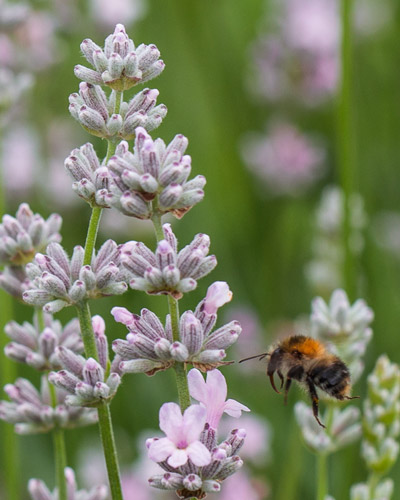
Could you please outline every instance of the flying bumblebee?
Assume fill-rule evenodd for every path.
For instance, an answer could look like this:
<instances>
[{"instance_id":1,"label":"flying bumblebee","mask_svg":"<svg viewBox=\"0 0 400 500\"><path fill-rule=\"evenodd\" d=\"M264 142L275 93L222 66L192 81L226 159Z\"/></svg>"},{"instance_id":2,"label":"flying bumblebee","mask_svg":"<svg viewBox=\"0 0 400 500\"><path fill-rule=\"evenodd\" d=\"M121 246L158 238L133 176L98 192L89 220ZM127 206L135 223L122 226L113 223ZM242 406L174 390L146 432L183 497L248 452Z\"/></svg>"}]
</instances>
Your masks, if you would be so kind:
<instances>
[{"instance_id":1,"label":"flying bumblebee","mask_svg":"<svg viewBox=\"0 0 400 500\"><path fill-rule=\"evenodd\" d=\"M275 385L274 376L276 372L281 382L281 390L284 385L284 401L286 405L289 390L293 379L299 383L310 395L314 417L320 426L325 427L319 419L318 410L319 400L316 388L320 389L337 400L352 399L359 398L349 396L351 389L350 374L348 368L342 360L327 350L323 343L310 337L295 335L287 338L280 342L276 348L268 352L243 359L240 362L256 358L262 359L269 356L267 371L272 387L276 392L280 393Z\"/></svg>"}]
</instances>

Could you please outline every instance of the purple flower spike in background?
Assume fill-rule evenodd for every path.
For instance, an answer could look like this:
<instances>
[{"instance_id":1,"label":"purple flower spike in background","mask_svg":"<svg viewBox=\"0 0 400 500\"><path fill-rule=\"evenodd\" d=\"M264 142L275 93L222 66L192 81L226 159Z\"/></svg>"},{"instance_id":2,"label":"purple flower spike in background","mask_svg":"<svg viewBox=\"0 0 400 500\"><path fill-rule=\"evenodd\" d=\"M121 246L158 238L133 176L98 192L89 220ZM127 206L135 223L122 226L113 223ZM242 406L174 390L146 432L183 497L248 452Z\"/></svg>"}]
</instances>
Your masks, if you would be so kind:
<instances>
[{"instance_id":1,"label":"purple flower spike in background","mask_svg":"<svg viewBox=\"0 0 400 500\"><path fill-rule=\"evenodd\" d=\"M198 466L204 466L210 463L211 459L211 455L208 449L199 441L200 435L203 430L206 420L206 410L199 405L192 405L182 414L179 405L172 403L164 403L160 410L160 428L167 435L164 438L147 440L147 444L150 458L156 462L162 462L166 460L169 465L174 468L184 465L190 459L192 463Z\"/></svg>"},{"instance_id":2,"label":"purple flower spike in background","mask_svg":"<svg viewBox=\"0 0 400 500\"><path fill-rule=\"evenodd\" d=\"M216 430L224 412L233 417L239 418L242 411L251 411L248 407L232 399L226 400L227 392L227 386L225 378L219 370L215 369L208 372L206 382L198 369L192 369L188 374L189 391L191 396L202 404L206 408L207 412L206 421L212 429Z\"/></svg>"}]
</instances>

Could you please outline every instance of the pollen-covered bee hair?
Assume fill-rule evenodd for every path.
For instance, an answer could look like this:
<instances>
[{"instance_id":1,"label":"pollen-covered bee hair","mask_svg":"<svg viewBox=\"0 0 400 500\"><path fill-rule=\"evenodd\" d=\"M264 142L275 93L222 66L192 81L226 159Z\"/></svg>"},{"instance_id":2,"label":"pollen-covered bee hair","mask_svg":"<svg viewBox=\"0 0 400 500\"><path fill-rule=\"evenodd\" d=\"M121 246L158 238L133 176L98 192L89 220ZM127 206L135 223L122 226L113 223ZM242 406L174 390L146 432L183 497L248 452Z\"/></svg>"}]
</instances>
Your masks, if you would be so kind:
<instances>
[{"instance_id":1,"label":"pollen-covered bee hair","mask_svg":"<svg viewBox=\"0 0 400 500\"><path fill-rule=\"evenodd\" d=\"M295 335L287 338L280 342L277 347L268 352L240 360L240 362L256 358L263 359L268 356L267 374L274 390L280 393L275 385L274 374L277 374L281 382L280 388L284 387L284 402L286 403L292 380L294 380L304 387L309 394L312 401L313 414L319 425L324 426L319 419L318 410L319 400L317 392L317 388L338 400L359 398L350 396L351 385L349 370L342 360L327 350L323 343L310 337Z\"/></svg>"}]
</instances>

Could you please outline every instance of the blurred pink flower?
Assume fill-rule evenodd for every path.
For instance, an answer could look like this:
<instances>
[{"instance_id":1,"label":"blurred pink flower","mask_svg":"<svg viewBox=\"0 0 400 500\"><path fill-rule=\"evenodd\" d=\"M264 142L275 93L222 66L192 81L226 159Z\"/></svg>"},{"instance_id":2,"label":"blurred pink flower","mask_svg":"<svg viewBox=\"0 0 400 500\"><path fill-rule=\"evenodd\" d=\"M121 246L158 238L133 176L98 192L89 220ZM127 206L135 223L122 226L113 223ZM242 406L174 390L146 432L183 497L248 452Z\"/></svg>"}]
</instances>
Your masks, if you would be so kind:
<instances>
[{"instance_id":1,"label":"blurred pink flower","mask_svg":"<svg viewBox=\"0 0 400 500\"><path fill-rule=\"evenodd\" d=\"M175 468L185 464L190 459L196 466L203 466L209 464L211 460L211 456L209 450L199 440L201 432L203 431L206 420L206 409L199 405L192 405L187 408L182 415L179 405L175 403L166 403L161 406L159 417L160 419L160 428L166 435L166 437L149 439L146 442L150 459L156 462L162 462L166 460L170 466Z\"/></svg>"},{"instance_id":2,"label":"blurred pink flower","mask_svg":"<svg viewBox=\"0 0 400 500\"><path fill-rule=\"evenodd\" d=\"M271 100L286 98L300 99L304 104L314 106L332 96L336 91L339 75L340 24L336 0L287 0L283 3L275 34L262 35L254 46L253 51L256 85L252 80L249 85L255 93Z\"/></svg>"},{"instance_id":3,"label":"blurred pink flower","mask_svg":"<svg viewBox=\"0 0 400 500\"><path fill-rule=\"evenodd\" d=\"M267 497L267 489L265 485L258 481L252 481L249 476L247 470L243 469L229 477L222 483L221 492L217 494L210 494L209 496L210 500L233 500L237 499L244 500L265 500Z\"/></svg>"},{"instance_id":4,"label":"blurred pink flower","mask_svg":"<svg viewBox=\"0 0 400 500\"><path fill-rule=\"evenodd\" d=\"M300 194L317 180L321 175L323 162L325 155L323 149L319 146L308 136L302 133L292 125L284 123L272 125L266 135L254 134L246 139L242 151L243 158L248 167L254 172L256 176L264 182L271 194L280 195L288 194L293 195Z\"/></svg>"},{"instance_id":5,"label":"blurred pink flower","mask_svg":"<svg viewBox=\"0 0 400 500\"><path fill-rule=\"evenodd\" d=\"M241 411L250 411L249 408L233 399L226 399L227 393L227 386L225 378L219 370L215 369L207 372L207 379L205 381L200 371L196 369L192 369L188 374L188 382L190 395L195 399L204 405L207 411L206 421L212 429L216 430L223 413L227 413L228 415L237 418L241 417Z\"/></svg>"},{"instance_id":6,"label":"blurred pink flower","mask_svg":"<svg viewBox=\"0 0 400 500\"><path fill-rule=\"evenodd\" d=\"M90 7L92 15L96 22L108 29L109 28L113 28L116 24L120 23L123 18L124 25L128 25L143 17L147 9L147 0L114 0L110 2L109 0L90 0Z\"/></svg>"},{"instance_id":7,"label":"blurred pink flower","mask_svg":"<svg viewBox=\"0 0 400 500\"><path fill-rule=\"evenodd\" d=\"M248 414L241 417L241 424L246 430L246 439L241 449L241 457L247 461L249 461L259 466L268 462L271 455L271 431L270 426L266 418L252 414Z\"/></svg>"},{"instance_id":8,"label":"blurred pink flower","mask_svg":"<svg viewBox=\"0 0 400 500\"><path fill-rule=\"evenodd\" d=\"M18 198L27 196L29 192L34 186L35 178L39 178L39 144L37 136L34 130L25 126L18 125L7 130L3 139L3 153L2 157L3 173L3 177L6 189L9 193Z\"/></svg>"},{"instance_id":9,"label":"blurred pink flower","mask_svg":"<svg viewBox=\"0 0 400 500\"><path fill-rule=\"evenodd\" d=\"M335 0L284 0L284 13L282 21L282 30L284 39L291 48L307 51L310 53L324 53L335 52L338 50L340 41L340 22L338 2Z\"/></svg>"}]
</instances>

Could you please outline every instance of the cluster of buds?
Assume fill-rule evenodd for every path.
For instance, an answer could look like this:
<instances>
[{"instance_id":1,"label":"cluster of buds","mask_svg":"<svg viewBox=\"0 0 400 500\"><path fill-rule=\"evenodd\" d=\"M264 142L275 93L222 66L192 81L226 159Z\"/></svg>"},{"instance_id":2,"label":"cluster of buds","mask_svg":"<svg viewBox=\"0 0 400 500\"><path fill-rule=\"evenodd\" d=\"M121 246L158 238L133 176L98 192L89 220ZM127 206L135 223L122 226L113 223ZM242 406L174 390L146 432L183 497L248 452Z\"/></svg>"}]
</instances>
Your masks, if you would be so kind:
<instances>
[{"instance_id":1,"label":"cluster of buds","mask_svg":"<svg viewBox=\"0 0 400 500\"><path fill-rule=\"evenodd\" d=\"M364 367L362 359L365 353L366 348L372 336L372 331L369 326L374 317L372 309L368 307L364 300L359 299L351 305L344 290L338 289L334 291L328 305L321 297L317 297L312 303L311 324L311 332L313 336L325 342L327 342L331 351L345 361L349 366L353 383L359 379Z\"/></svg>"},{"instance_id":2,"label":"cluster of buds","mask_svg":"<svg viewBox=\"0 0 400 500\"><path fill-rule=\"evenodd\" d=\"M105 327L104 320L99 316L93 316L92 321L99 362L92 358L86 359L67 348L61 346L56 349L56 355L61 365L64 369L58 372L51 372L49 375L49 381L58 387L67 391L69 394L66 398L66 404L73 406L96 407L102 404L109 402L114 396L121 381L120 377L118 373L112 372L108 375L109 368L108 345L105 333Z\"/></svg>"},{"instance_id":3,"label":"cluster of buds","mask_svg":"<svg viewBox=\"0 0 400 500\"><path fill-rule=\"evenodd\" d=\"M150 485L157 488L167 490L175 490L179 498L204 498L208 492L216 492L220 490L222 481L242 467L243 462L237 454L244 442L246 434L245 429L236 429L232 431L226 440L221 443L217 444L217 430L220 419L225 412L234 417L240 417L242 411L249 411L247 407L232 399L226 400L227 390L225 378L217 369L208 373L206 383L199 371L194 369L189 372L188 377L190 395L202 403L189 406L182 414L178 405L174 403L165 403L160 410L160 429L167 435L162 438L151 438L146 441L149 457L164 469L165 473L153 476L149 480Z\"/></svg>"},{"instance_id":4,"label":"cluster of buds","mask_svg":"<svg viewBox=\"0 0 400 500\"><path fill-rule=\"evenodd\" d=\"M28 303L35 306L43 306L45 312L54 313L69 305L77 304L86 299L112 295L120 295L127 290L124 273L120 268L120 249L114 241L108 239L102 246L97 254L93 256L91 265L83 266L84 256L84 249L80 246L75 247L70 260L62 246L56 243L52 243L48 246L46 256L40 253L36 254L34 262L27 265L26 272L31 281L27 289L23 294L23 299Z\"/></svg>"},{"instance_id":5,"label":"cluster of buds","mask_svg":"<svg viewBox=\"0 0 400 500\"><path fill-rule=\"evenodd\" d=\"M57 404L53 407L51 404L47 378L43 375L40 393L28 380L21 378L17 379L14 384L7 384L4 389L11 401L0 401L0 418L11 424L15 425L15 432L22 434L34 434L49 431L55 427L71 428L93 424L97 421L97 411L84 408L69 407L65 401L66 395L65 391L56 390Z\"/></svg>"},{"instance_id":6,"label":"cluster of buds","mask_svg":"<svg viewBox=\"0 0 400 500\"><path fill-rule=\"evenodd\" d=\"M23 288L23 284L26 279L24 267L27 263L31 262L37 252L44 250L49 243L54 242L58 242L62 239L59 233L62 221L61 217L57 214L52 214L46 221L39 215L32 212L28 204L24 203L19 206L15 217L8 215L4 215L0 227L0 265L4 265L5 269L0 275L0 287L17 298L21 298Z\"/></svg>"},{"instance_id":7,"label":"cluster of buds","mask_svg":"<svg viewBox=\"0 0 400 500\"><path fill-rule=\"evenodd\" d=\"M96 486L89 491L79 490L78 492L74 471L70 468L65 468L64 472L65 476L68 500L106 500L108 497L108 488L104 485ZM43 481L36 479L31 479L28 484L28 490L32 500L59 500L59 495L56 489L52 493L47 487Z\"/></svg>"},{"instance_id":8,"label":"cluster of buds","mask_svg":"<svg viewBox=\"0 0 400 500\"><path fill-rule=\"evenodd\" d=\"M184 154L188 144L187 138L180 134L175 136L168 146L160 138L153 141L144 128L138 127L135 132L136 136L134 151L130 153L127 142L122 142L117 146L116 153L110 160L107 166L111 173L113 181L111 185L112 196L110 200L112 205L126 215L144 219L150 218L152 214L152 206L150 202L157 197L157 203L158 211L162 214L169 212L180 218L194 205L203 199L204 195L203 187L206 181L200 174L188 182L187 180L191 172L191 157Z\"/></svg>"},{"instance_id":9,"label":"cluster of buds","mask_svg":"<svg viewBox=\"0 0 400 500\"><path fill-rule=\"evenodd\" d=\"M203 371L210 370L222 364L226 354L225 350L236 341L241 332L240 324L236 321L232 321L216 330L212 331L217 319L217 309L230 300L232 295L226 283L222 282L216 282L209 287L206 297L198 305L195 312L187 311L182 314L179 324L179 339L174 340L169 314L164 327L156 315L147 309L143 309L140 316L131 313L124 308L116 307L111 310L115 320L126 325L130 332L124 340L118 339L114 341L112 347L119 361L119 368L122 373L135 373L142 372L151 375L158 371L166 369L175 362L191 363Z\"/></svg>"},{"instance_id":10,"label":"cluster of buds","mask_svg":"<svg viewBox=\"0 0 400 500\"><path fill-rule=\"evenodd\" d=\"M206 234L197 234L190 244L186 246L178 253L177 246L177 240L172 231L170 224L163 224L163 231L165 239L159 241L156 251L152 252L148 247L141 242L132 241L123 245L121 252L121 263L130 274L132 278L129 283L131 288L144 291L150 294L168 294L177 299L181 298L183 294L194 290L197 285L197 280L211 272L217 263L214 255L208 256L210 240Z\"/></svg>"},{"instance_id":11,"label":"cluster of buds","mask_svg":"<svg viewBox=\"0 0 400 500\"><path fill-rule=\"evenodd\" d=\"M56 348L60 346L67 348L76 353L83 352L83 346L78 319L73 319L63 328L60 322L53 319L51 315L45 315L44 319L45 323L45 328L41 331L37 323L33 324L25 322L21 325L13 321L9 322L5 327L5 333L13 341L6 345L4 351L7 357L15 361L27 364L40 371L46 371L60 368L59 362L55 353Z\"/></svg>"},{"instance_id":12,"label":"cluster of buds","mask_svg":"<svg viewBox=\"0 0 400 500\"><path fill-rule=\"evenodd\" d=\"M332 421L328 432L318 424L309 405L303 402L298 402L295 406L295 415L305 443L309 449L318 454L327 454L332 453L356 441L361 437L362 431L360 420L360 410L354 406L349 406L344 409L337 407L331 409L332 413L329 417ZM328 415L326 411L323 420L327 420Z\"/></svg>"},{"instance_id":13,"label":"cluster of buds","mask_svg":"<svg viewBox=\"0 0 400 500\"><path fill-rule=\"evenodd\" d=\"M399 453L399 445L396 440L400 433L400 370L398 364L390 362L386 355L382 355L378 360L374 369L368 378L368 396L364 403L363 420L364 439L362 446L362 454L369 469L380 474L386 474L396 460Z\"/></svg>"},{"instance_id":14,"label":"cluster of buds","mask_svg":"<svg viewBox=\"0 0 400 500\"><path fill-rule=\"evenodd\" d=\"M155 45L149 45L141 44L136 48L134 43L128 36L122 24L117 24L114 33L108 36L105 41L104 51L90 39L85 39L81 45L81 49L84 56L94 69L90 69L80 65L75 66L75 75L80 79L95 85L105 85L117 91L123 91L128 89L139 83L144 83L158 76L163 70L165 65L163 61L159 59L160 53Z\"/></svg>"},{"instance_id":15,"label":"cluster of buds","mask_svg":"<svg viewBox=\"0 0 400 500\"><path fill-rule=\"evenodd\" d=\"M108 98L100 86L85 82L79 84L79 93L71 94L69 100L69 110L71 114L90 134L109 140L131 140L135 135L135 130L139 125L149 131L159 127L168 110L164 104L156 106L156 101L159 94L158 90L145 89L132 98L129 102L118 103L119 112L115 114L117 96L113 91Z\"/></svg>"},{"instance_id":16,"label":"cluster of buds","mask_svg":"<svg viewBox=\"0 0 400 500\"><path fill-rule=\"evenodd\" d=\"M109 175L107 167L101 165L96 153L91 142L71 151L71 155L65 159L64 166L74 181L72 185L73 190L93 207L108 208L111 207L106 200L108 194L109 182Z\"/></svg>"}]
</instances>

